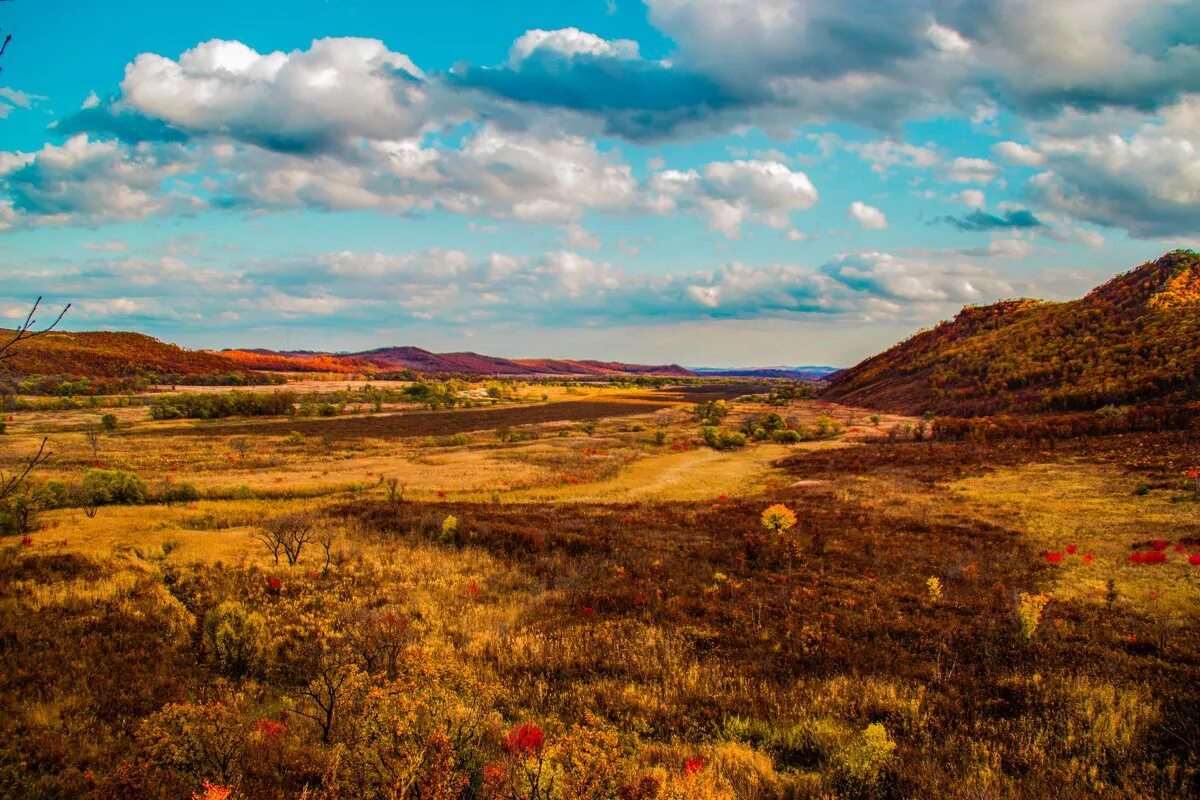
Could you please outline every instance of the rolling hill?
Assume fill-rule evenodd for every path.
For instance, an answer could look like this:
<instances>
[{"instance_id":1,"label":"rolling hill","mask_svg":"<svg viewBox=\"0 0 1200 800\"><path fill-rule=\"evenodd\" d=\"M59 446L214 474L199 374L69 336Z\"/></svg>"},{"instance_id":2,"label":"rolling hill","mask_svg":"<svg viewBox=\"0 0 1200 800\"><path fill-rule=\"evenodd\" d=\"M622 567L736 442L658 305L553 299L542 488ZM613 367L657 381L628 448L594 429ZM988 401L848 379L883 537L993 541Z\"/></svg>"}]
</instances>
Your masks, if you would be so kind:
<instances>
[{"instance_id":1,"label":"rolling hill","mask_svg":"<svg viewBox=\"0 0 1200 800\"><path fill-rule=\"evenodd\" d=\"M22 341L3 365L5 373L21 376L52 376L120 379L150 375L206 376L215 374L243 372L246 368L218 354L205 351L189 350L140 333L126 332L77 332L56 331ZM0 331L0 337L10 337L13 331Z\"/></svg>"},{"instance_id":2,"label":"rolling hill","mask_svg":"<svg viewBox=\"0 0 1200 800\"><path fill-rule=\"evenodd\" d=\"M1115 277L1077 301L1055 302L1021 299L965 308L952 320L941 323L835 376L822 396L826 399L909 414L929 412L965 417L1007 414L1093 411L1106 407L1141 405L1164 407L1200 400L1200 254L1179 249Z\"/></svg>"},{"instance_id":3,"label":"rolling hill","mask_svg":"<svg viewBox=\"0 0 1200 800\"><path fill-rule=\"evenodd\" d=\"M222 351L222 355L244 364L247 368L264 370L349 372L407 370L420 373L483 376L607 376L649 375L673 377L692 377L696 374L677 365L643 365L583 360L541 359L511 359L489 356L471 352L435 353L418 347L398 346L353 353L335 353L302 351L280 352L264 350L246 350Z\"/></svg>"}]
</instances>

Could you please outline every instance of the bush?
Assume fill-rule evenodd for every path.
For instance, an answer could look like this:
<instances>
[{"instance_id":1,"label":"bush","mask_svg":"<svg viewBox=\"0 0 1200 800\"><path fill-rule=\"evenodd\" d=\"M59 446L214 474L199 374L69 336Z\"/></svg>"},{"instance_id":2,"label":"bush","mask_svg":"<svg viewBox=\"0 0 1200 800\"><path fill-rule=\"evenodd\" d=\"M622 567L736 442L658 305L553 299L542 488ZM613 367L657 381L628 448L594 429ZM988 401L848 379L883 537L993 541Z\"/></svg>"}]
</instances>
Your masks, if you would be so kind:
<instances>
[{"instance_id":1,"label":"bush","mask_svg":"<svg viewBox=\"0 0 1200 800\"><path fill-rule=\"evenodd\" d=\"M700 429L700 436L706 444L714 449L721 450L737 449L746 445L747 438L743 433L725 430L710 426L705 426Z\"/></svg>"},{"instance_id":2,"label":"bush","mask_svg":"<svg viewBox=\"0 0 1200 800\"><path fill-rule=\"evenodd\" d=\"M92 506L139 504L146 502L146 488L141 479L133 473L117 470L90 469L85 474L82 486L82 492L85 503Z\"/></svg>"},{"instance_id":3,"label":"bush","mask_svg":"<svg viewBox=\"0 0 1200 800\"><path fill-rule=\"evenodd\" d=\"M114 432L117 428L117 419L114 414L108 413L110 414L104 414L101 418L101 426L104 431L110 433Z\"/></svg>"},{"instance_id":4,"label":"bush","mask_svg":"<svg viewBox=\"0 0 1200 800\"><path fill-rule=\"evenodd\" d=\"M795 444L803 441L803 438L799 431L787 429L788 430L780 430L773 432L771 439L779 443L788 444Z\"/></svg>"},{"instance_id":5,"label":"bush","mask_svg":"<svg viewBox=\"0 0 1200 800\"><path fill-rule=\"evenodd\" d=\"M182 393L165 395L156 399L150 406L151 418L156 420L179 419L211 419L234 416L277 416L293 413L296 401L296 393L291 391L256 392L242 391L233 391L226 393Z\"/></svg>"},{"instance_id":6,"label":"bush","mask_svg":"<svg viewBox=\"0 0 1200 800\"><path fill-rule=\"evenodd\" d=\"M239 677L252 674L261 668L268 642L266 621L260 614L248 612L242 604L236 601L226 601L207 612L204 622L204 641L214 665L217 670L231 677Z\"/></svg>"},{"instance_id":7,"label":"bush","mask_svg":"<svg viewBox=\"0 0 1200 800\"><path fill-rule=\"evenodd\" d=\"M469 444L469 437L463 433L458 433L447 438L444 442L445 446L461 446Z\"/></svg>"},{"instance_id":8,"label":"bush","mask_svg":"<svg viewBox=\"0 0 1200 800\"><path fill-rule=\"evenodd\" d=\"M867 726L857 737L837 754L837 781L843 794L855 797L875 797L881 795L887 782L888 770L893 759L896 746L881 723L874 723Z\"/></svg>"},{"instance_id":9,"label":"bush","mask_svg":"<svg viewBox=\"0 0 1200 800\"><path fill-rule=\"evenodd\" d=\"M158 496L158 500L169 505L173 503L193 502L200 499L200 494L197 488L193 485L189 483L167 483L162 488Z\"/></svg>"}]
</instances>

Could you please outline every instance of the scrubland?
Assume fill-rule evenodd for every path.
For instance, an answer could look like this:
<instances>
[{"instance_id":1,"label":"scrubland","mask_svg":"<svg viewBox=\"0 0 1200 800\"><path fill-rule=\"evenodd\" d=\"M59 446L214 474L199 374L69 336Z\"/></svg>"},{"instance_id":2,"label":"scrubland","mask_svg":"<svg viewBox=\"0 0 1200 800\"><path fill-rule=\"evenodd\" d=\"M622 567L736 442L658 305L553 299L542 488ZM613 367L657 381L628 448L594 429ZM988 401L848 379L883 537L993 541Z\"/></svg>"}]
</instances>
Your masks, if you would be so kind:
<instances>
[{"instance_id":1,"label":"scrubland","mask_svg":"<svg viewBox=\"0 0 1200 800\"><path fill-rule=\"evenodd\" d=\"M804 399L769 405L748 386L704 390L554 389L490 408L429 412L400 406L306 419L150 420L145 407L115 408L115 429L95 434L99 409L15 412L0 443L7 473L47 435L54 454L32 477L67 487L61 507L40 509L28 532L0 539L0 796L39 798L504 798L508 800L651 800L655 798L1176 798L1200 793L1200 501L1186 472L1200 457L1189 433L1107 437L1056 443L916 440L923 421ZM142 502L81 507L67 490L94 469L136 474L145 487ZM750 430L748 443L720 450L703 443L697 404L725 397L719 430ZM754 432L771 412L797 431L830 430L824 437L785 444Z\"/></svg>"}]
</instances>

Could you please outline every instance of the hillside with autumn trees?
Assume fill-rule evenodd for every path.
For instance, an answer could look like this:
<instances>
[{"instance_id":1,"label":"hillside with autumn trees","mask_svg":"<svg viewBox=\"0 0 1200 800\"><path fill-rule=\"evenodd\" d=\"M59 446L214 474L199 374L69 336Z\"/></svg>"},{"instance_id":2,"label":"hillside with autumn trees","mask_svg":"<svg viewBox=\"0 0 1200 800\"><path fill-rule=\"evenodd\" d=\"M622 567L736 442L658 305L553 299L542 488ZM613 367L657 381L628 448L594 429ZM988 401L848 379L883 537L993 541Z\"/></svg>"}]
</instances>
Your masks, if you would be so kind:
<instances>
[{"instance_id":1,"label":"hillside with autumn trees","mask_svg":"<svg viewBox=\"0 0 1200 800\"><path fill-rule=\"evenodd\" d=\"M6 371L17 376L56 376L78 378L128 378L148 375L194 377L243 372L246 367L221 355L201 350L189 350L143 334L128 332L56 332L23 341L5 363ZM0 337L11 338L13 331L0 331Z\"/></svg>"},{"instance_id":2,"label":"hillside with autumn trees","mask_svg":"<svg viewBox=\"0 0 1200 800\"><path fill-rule=\"evenodd\" d=\"M1005 414L1066 414L1103 411L1116 415L1143 409L1187 408L1200 399L1200 253L1179 249L1113 278L1081 299L1062 303L1028 299L1008 300L991 305L965 307L954 319L922 332L836 376L825 393L826 399L910 414L932 413L965 417Z\"/></svg>"}]
</instances>

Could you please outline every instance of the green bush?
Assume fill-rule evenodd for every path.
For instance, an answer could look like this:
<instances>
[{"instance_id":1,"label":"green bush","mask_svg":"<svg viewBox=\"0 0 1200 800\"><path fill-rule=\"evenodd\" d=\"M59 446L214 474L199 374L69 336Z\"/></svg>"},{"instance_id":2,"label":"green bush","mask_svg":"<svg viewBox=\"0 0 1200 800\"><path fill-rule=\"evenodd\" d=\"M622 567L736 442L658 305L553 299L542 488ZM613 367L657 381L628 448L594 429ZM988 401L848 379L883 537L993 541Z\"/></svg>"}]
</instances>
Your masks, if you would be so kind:
<instances>
[{"instance_id":1,"label":"green bush","mask_svg":"<svg viewBox=\"0 0 1200 800\"><path fill-rule=\"evenodd\" d=\"M279 416L293 412L296 401L296 393L289 390L268 392L233 391L226 393L179 393L165 395L154 400L150 407L151 418L156 420L175 419L211 419L234 416Z\"/></svg>"},{"instance_id":2,"label":"green bush","mask_svg":"<svg viewBox=\"0 0 1200 800\"><path fill-rule=\"evenodd\" d=\"M463 433L458 433L447 438L444 442L445 446L461 446L469 444L469 437Z\"/></svg>"},{"instance_id":3,"label":"green bush","mask_svg":"<svg viewBox=\"0 0 1200 800\"><path fill-rule=\"evenodd\" d=\"M882 795L887 783L896 745L882 724L874 723L868 726L837 754L836 775L841 795L870 798Z\"/></svg>"},{"instance_id":4,"label":"green bush","mask_svg":"<svg viewBox=\"0 0 1200 800\"><path fill-rule=\"evenodd\" d=\"M114 432L117 428L117 419L114 414L108 413L110 414L104 414L101 418L101 426L104 431L110 433Z\"/></svg>"},{"instance_id":5,"label":"green bush","mask_svg":"<svg viewBox=\"0 0 1200 800\"><path fill-rule=\"evenodd\" d=\"M700 435L705 444L714 449L721 450L737 449L746 445L747 437L742 433L720 429L712 426L705 426L700 428Z\"/></svg>"},{"instance_id":6,"label":"green bush","mask_svg":"<svg viewBox=\"0 0 1200 800\"><path fill-rule=\"evenodd\" d=\"M158 496L158 501L168 504L176 503L193 502L200 499L200 494L198 489L193 485L189 483L176 483L170 482L163 485Z\"/></svg>"},{"instance_id":7,"label":"green bush","mask_svg":"<svg viewBox=\"0 0 1200 800\"><path fill-rule=\"evenodd\" d=\"M796 430L785 429L773 432L771 439L777 442L785 444L795 444L803 441L802 435Z\"/></svg>"},{"instance_id":8,"label":"green bush","mask_svg":"<svg viewBox=\"0 0 1200 800\"><path fill-rule=\"evenodd\" d=\"M204 622L204 641L214 666L219 672L232 677L239 677L255 673L262 667L268 643L268 637L265 619L257 613L248 612L242 604L236 601L226 601L207 612Z\"/></svg>"},{"instance_id":9,"label":"green bush","mask_svg":"<svg viewBox=\"0 0 1200 800\"><path fill-rule=\"evenodd\" d=\"M145 502L147 494L145 485L136 474L119 470L89 469L83 478L82 491L85 501L92 506L138 504Z\"/></svg>"}]
</instances>

